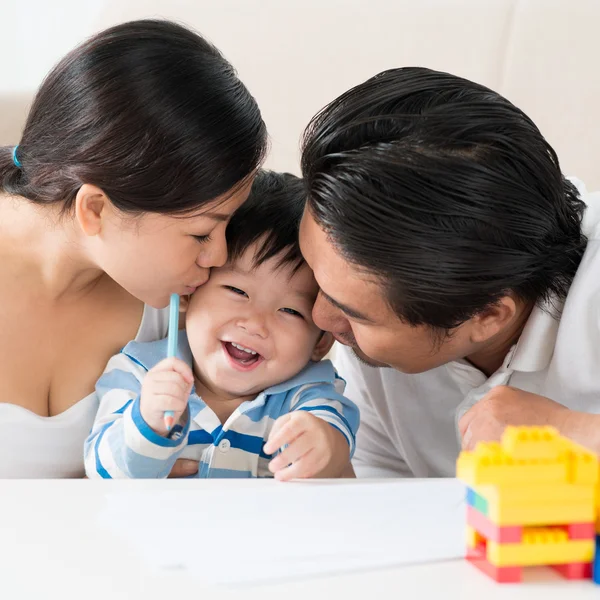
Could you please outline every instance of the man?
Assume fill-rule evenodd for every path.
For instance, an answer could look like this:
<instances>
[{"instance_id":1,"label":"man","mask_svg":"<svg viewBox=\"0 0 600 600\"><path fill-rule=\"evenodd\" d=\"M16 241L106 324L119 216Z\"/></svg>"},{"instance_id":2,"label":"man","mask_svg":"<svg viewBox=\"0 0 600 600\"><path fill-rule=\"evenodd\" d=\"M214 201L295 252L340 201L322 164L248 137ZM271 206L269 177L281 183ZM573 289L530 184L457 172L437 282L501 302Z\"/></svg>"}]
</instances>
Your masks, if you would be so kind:
<instances>
[{"instance_id":1,"label":"man","mask_svg":"<svg viewBox=\"0 0 600 600\"><path fill-rule=\"evenodd\" d=\"M507 424L553 424L564 434L600 452L600 414L600 386L600 195L591 195L562 176L556 155L531 120L504 98L484 87L451 75L415 67L385 71L337 98L314 118L304 135L302 169L309 192L300 235L302 250L322 289L312 314L318 326L331 332L346 347L338 350L338 369L348 381L347 394L360 405L362 419L355 462L357 475L452 476L459 447L471 448L481 439L498 439Z\"/></svg>"}]
</instances>

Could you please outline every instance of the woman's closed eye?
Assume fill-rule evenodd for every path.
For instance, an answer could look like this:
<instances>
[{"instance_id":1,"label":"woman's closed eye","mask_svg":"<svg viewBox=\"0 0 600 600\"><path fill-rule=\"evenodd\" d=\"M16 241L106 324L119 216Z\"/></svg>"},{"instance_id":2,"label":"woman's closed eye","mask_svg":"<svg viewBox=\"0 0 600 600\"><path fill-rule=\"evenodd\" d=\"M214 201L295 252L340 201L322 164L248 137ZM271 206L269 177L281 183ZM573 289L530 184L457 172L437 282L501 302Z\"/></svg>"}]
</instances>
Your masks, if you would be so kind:
<instances>
[{"instance_id":1,"label":"woman's closed eye","mask_svg":"<svg viewBox=\"0 0 600 600\"><path fill-rule=\"evenodd\" d=\"M205 235L193 235L197 242L202 243L206 243L210 241L211 241L211 237L210 233Z\"/></svg>"},{"instance_id":2,"label":"woman's closed eye","mask_svg":"<svg viewBox=\"0 0 600 600\"><path fill-rule=\"evenodd\" d=\"M233 286L225 285L226 286L222 286L227 290L228 290L237 295L243 296L244 297L248 297L247 293L240 289Z\"/></svg>"}]
</instances>

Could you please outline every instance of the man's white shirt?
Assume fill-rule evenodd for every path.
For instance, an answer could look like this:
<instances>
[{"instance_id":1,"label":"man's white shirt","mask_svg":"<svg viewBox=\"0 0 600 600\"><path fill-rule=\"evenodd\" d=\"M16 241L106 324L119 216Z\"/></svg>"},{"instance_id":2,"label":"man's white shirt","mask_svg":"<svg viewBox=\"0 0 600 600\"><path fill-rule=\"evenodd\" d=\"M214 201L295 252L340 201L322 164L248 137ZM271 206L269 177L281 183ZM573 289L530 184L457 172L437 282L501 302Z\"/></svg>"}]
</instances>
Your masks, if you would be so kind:
<instances>
[{"instance_id":1,"label":"man's white shirt","mask_svg":"<svg viewBox=\"0 0 600 600\"><path fill-rule=\"evenodd\" d=\"M573 180L587 206L582 229L588 238L588 245L564 304L534 308L518 342L508 353L501 368L488 378L483 373L466 361L455 361L421 374L407 375L389 368L375 369L360 362L347 347L337 347L335 363L340 375L347 380L346 395L360 407L361 423L358 433L356 452L353 463L358 477L406 476L422 477L453 476L460 446L457 424L461 416L496 385L508 385L548 397L574 410L600 414L600 193L588 193L581 181Z\"/></svg>"}]
</instances>

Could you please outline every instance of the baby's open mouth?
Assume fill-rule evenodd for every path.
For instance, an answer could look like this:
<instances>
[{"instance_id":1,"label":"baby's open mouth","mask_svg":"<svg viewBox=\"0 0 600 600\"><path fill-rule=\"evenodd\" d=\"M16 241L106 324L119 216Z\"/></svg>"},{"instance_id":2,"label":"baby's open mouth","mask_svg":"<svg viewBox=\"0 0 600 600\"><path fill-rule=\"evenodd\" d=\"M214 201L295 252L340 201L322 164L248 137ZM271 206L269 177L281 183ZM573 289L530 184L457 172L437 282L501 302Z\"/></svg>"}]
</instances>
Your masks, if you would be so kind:
<instances>
[{"instance_id":1,"label":"baby's open mouth","mask_svg":"<svg viewBox=\"0 0 600 600\"><path fill-rule=\"evenodd\" d=\"M231 358L239 365L247 367L252 365L262 360L263 357L255 351L234 342L223 342L224 349Z\"/></svg>"}]
</instances>

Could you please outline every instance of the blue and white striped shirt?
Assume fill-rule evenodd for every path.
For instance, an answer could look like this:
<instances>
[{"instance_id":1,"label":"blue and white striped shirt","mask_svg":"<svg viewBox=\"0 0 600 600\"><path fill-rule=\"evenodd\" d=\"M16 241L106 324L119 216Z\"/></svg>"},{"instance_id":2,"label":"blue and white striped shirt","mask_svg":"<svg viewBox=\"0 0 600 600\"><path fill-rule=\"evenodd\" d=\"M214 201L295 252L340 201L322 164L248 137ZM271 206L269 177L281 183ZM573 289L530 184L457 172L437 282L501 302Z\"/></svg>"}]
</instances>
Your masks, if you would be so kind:
<instances>
[{"instance_id":1,"label":"blue and white striped shirt","mask_svg":"<svg viewBox=\"0 0 600 600\"><path fill-rule=\"evenodd\" d=\"M112 357L96 386L100 404L92 430L85 444L85 464L88 477L117 478L165 478L178 458L188 458L201 462L197 478L247 478L272 476L267 466L272 457L262 451L276 418L297 410L305 410L328 422L346 437L352 457L355 446L355 438L359 423L359 412L355 404L342 395L346 383L337 375L330 361L311 363L292 379L264 390L253 400L242 403L223 424L214 413L192 389L188 404L189 417L184 427L176 424L169 438L160 436L147 425L140 414L140 397L142 380L149 369L166 357L167 339L146 343L130 342L121 353ZM182 330L179 337L178 356L191 365L192 359L186 336Z\"/></svg>"}]
</instances>

